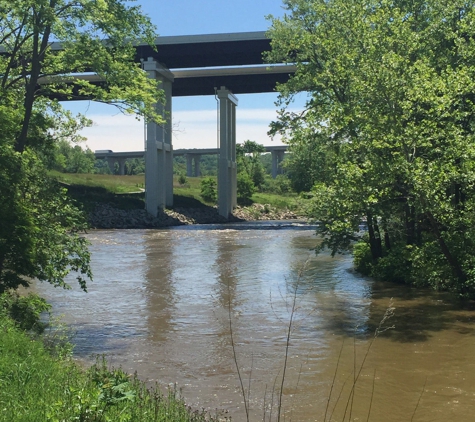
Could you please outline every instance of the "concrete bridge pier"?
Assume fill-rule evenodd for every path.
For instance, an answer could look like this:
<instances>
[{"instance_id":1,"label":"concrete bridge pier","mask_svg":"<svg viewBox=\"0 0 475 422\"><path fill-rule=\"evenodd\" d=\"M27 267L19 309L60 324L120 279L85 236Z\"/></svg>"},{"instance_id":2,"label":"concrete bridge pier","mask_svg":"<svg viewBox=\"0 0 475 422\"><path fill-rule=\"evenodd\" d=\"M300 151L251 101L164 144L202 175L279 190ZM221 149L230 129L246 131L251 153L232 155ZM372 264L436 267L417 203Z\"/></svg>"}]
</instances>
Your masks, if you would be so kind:
<instances>
[{"instance_id":1,"label":"concrete bridge pier","mask_svg":"<svg viewBox=\"0 0 475 422\"><path fill-rule=\"evenodd\" d=\"M200 164L201 154L195 154L187 153L185 155L187 163L187 177L197 177L201 176L200 168ZM193 169L193 161L194 163L194 172Z\"/></svg>"},{"instance_id":2,"label":"concrete bridge pier","mask_svg":"<svg viewBox=\"0 0 475 422\"><path fill-rule=\"evenodd\" d=\"M237 178L236 155L236 107L238 104L238 99L224 85L216 92L219 100L219 139L220 143L219 152L218 179L218 213L227 219L235 206L237 206Z\"/></svg>"},{"instance_id":3,"label":"concrete bridge pier","mask_svg":"<svg viewBox=\"0 0 475 422\"><path fill-rule=\"evenodd\" d=\"M106 159L110 170L113 175L115 171L115 163L118 163L119 167L119 175L125 175L125 165L127 158L121 158L107 157Z\"/></svg>"},{"instance_id":4,"label":"concrete bridge pier","mask_svg":"<svg viewBox=\"0 0 475 422\"><path fill-rule=\"evenodd\" d=\"M165 104L157 103L155 107L158 114L162 115L166 123L160 126L153 122L146 122L145 159L145 177L146 209L152 216L157 216L159 208L173 205L173 160L172 137L172 84L174 79L173 75L169 70L162 66L152 58L148 58L143 64L143 69L148 73L148 77L155 79L160 82L160 88L164 90L165 98Z\"/></svg>"},{"instance_id":5,"label":"concrete bridge pier","mask_svg":"<svg viewBox=\"0 0 475 422\"><path fill-rule=\"evenodd\" d=\"M282 174L283 173L282 169L281 164L284 158L285 151L281 150L274 150L271 152L272 158L272 178L276 178L278 174Z\"/></svg>"},{"instance_id":6,"label":"concrete bridge pier","mask_svg":"<svg viewBox=\"0 0 475 422\"><path fill-rule=\"evenodd\" d=\"M194 158L194 176L196 177L200 177L201 175L200 167L200 163L201 155L196 154Z\"/></svg>"},{"instance_id":7,"label":"concrete bridge pier","mask_svg":"<svg viewBox=\"0 0 475 422\"><path fill-rule=\"evenodd\" d=\"M112 157L106 157L106 160L108 165L112 175L113 174L114 174L115 169L115 165L116 159Z\"/></svg>"},{"instance_id":8,"label":"concrete bridge pier","mask_svg":"<svg viewBox=\"0 0 475 422\"><path fill-rule=\"evenodd\" d=\"M125 175L125 167L126 159L118 159L117 161L119 165L119 175Z\"/></svg>"}]
</instances>

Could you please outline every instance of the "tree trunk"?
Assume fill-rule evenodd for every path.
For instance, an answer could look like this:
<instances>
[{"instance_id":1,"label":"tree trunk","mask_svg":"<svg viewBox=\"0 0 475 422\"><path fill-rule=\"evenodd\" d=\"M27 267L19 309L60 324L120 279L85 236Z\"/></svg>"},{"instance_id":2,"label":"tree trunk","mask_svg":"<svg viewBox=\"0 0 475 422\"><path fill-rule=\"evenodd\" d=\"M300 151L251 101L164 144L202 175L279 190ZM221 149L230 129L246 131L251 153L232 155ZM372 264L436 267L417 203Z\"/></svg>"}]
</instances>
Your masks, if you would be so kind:
<instances>
[{"instance_id":1,"label":"tree trunk","mask_svg":"<svg viewBox=\"0 0 475 422\"><path fill-rule=\"evenodd\" d=\"M26 88L24 103L24 117L21 130L15 144L15 150L18 152L23 152L26 146L29 126L33 111L33 107L35 99L35 94L37 87L40 74L41 74L42 66L48 44L51 31L51 25L46 25L40 42L41 32L40 34L40 29L43 25L42 19L44 18L45 10L40 10L36 12L35 25L37 29L35 29L36 32L33 37L33 45L31 71ZM57 0L50 0L50 8L54 8Z\"/></svg>"},{"instance_id":2,"label":"tree trunk","mask_svg":"<svg viewBox=\"0 0 475 422\"><path fill-rule=\"evenodd\" d=\"M467 281L467 276L460 265L456 257L453 256L443 238L435 218L430 212L426 212L431 225L433 232L437 239L442 252L447 260L452 269L454 275L463 283Z\"/></svg>"}]
</instances>

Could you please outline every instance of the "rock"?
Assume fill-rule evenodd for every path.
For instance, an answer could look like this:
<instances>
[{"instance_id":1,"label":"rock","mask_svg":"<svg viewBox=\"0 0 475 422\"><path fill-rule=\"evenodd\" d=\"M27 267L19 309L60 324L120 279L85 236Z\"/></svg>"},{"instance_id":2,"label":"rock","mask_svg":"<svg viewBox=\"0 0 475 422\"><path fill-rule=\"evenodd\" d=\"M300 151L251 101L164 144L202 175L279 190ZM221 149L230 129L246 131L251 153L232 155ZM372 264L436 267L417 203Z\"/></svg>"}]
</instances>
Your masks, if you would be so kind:
<instances>
[{"instance_id":1,"label":"rock","mask_svg":"<svg viewBox=\"0 0 475 422\"><path fill-rule=\"evenodd\" d=\"M157 217L153 217L143 209L122 210L117 208L110 204L97 203L93 211L89 213L88 218L89 223L92 228L102 229L121 228L156 228L181 225L194 224L212 224L242 221L271 220L283 220L301 218L296 214L287 210L278 210L270 205L254 204L249 207L237 207L233 212L229 219L220 216L216 207L196 208L176 208L172 210L160 210Z\"/></svg>"}]
</instances>

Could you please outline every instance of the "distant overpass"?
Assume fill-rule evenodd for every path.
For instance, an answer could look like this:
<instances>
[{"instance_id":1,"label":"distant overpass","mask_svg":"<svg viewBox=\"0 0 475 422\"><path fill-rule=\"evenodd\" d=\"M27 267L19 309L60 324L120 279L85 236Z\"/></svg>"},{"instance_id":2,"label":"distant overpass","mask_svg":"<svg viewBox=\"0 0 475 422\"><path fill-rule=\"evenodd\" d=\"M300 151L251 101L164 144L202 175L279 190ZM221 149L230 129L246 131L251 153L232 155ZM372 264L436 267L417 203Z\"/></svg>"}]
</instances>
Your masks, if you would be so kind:
<instances>
[{"instance_id":1,"label":"distant overpass","mask_svg":"<svg viewBox=\"0 0 475 422\"><path fill-rule=\"evenodd\" d=\"M173 156L185 156L187 160L187 177L197 177L201 175L200 170L200 161L201 155L218 155L221 151L217 148L206 148L202 149L181 149L173 150ZM125 163L127 159L140 158L145 158L146 151L114 152L111 150L97 150L94 152L96 159L103 159L107 160L109 167L113 173L115 164L118 163L119 167L119 175L125 175ZM281 163L287 150L286 144L281 146L265 146L265 152L270 152L272 155L272 177L276 178L278 174L282 173Z\"/></svg>"}]
</instances>

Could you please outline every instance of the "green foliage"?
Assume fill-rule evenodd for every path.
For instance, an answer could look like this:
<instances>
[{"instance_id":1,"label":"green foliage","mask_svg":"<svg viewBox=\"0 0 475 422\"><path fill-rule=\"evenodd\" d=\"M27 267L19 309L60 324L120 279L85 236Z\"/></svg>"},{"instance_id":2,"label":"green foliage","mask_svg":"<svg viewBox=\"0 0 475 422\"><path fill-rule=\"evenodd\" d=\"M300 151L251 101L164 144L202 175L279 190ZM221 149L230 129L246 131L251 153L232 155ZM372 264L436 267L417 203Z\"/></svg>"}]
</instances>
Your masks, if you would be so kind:
<instances>
[{"instance_id":1,"label":"green foliage","mask_svg":"<svg viewBox=\"0 0 475 422\"><path fill-rule=\"evenodd\" d=\"M44 332L45 325L40 319L42 312L48 312L52 307L42 298L35 294L30 294L27 296L20 296L16 293L12 292L6 292L1 294L0 295L0 316L11 318L20 329L26 331L32 331L38 333Z\"/></svg>"},{"instance_id":2,"label":"green foliage","mask_svg":"<svg viewBox=\"0 0 475 422\"><path fill-rule=\"evenodd\" d=\"M110 169L109 164L108 165L107 160L103 159L99 160L100 159L96 159L94 163L94 173L97 174L107 174L107 175L112 173Z\"/></svg>"},{"instance_id":3,"label":"green foliage","mask_svg":"<svg viewBox=\"0 0 475 422\"><path fill-rule=\"evenodd\" d=\"M353 248L354 262L356 270L365 275L371 276L377 279L399 283L405 283L410 284L414 282L413 277L410 248L400 246L387 250L383 250L383 256L376 260L373 259L369 242L367 237L355 244Z\"/></svg>"},{"instance_id":4,"label":"green foliage","mask_svg":"<svg viewBox=\"0 0 475 422\"><path fill-rule=\"evenodd\" d=\"M354 241L366 236L371 257L371 273L387 279L404 280L455 291L463 295L475 296L475 213L475 103L473 93L475 89L475 6L472 2L435 0L407 2L388 2L353 0L289 0L284 3L288 13L281 19L273 19L270 32L272 50L268 55L268 61L294 63L298 69L288 83L279 86L282 110L278 121L273 124L272 131L281 133L293 153L286 166L296 190L306 190L312 185L310 216L320 222L318 232L324 239L323 244L336 253L348 250ZM299 91L309 91L305 112L297 114L286 109ZM367 231L361 230L361 221L366 221Z\"/></svg>"},{"instance_id":5,"label":"green foliage","mask_svg":"<svg viewBox=\"0 0 475 422\"><path fill-rule=\"evenodd\" d=\"M217 185L216 180L212 177L207 177L203 179L202 180L200 184L201 192L201 196L206 202L211 203L216 203L217 199Z\"/></svg>"},{"instance_id":6,"label":"green foliage","mask_svg":"<svg viewBox=\"0 0 475 422\"><path fill-rule=\"evenodd\" d=\"M249 174L245 172L239 172L237 175L237 198L238 204L243 205L249 205L252 201L252 196L256 190L254 183Z\"/></svg>"},{"instance_id":7,"label":"green foliage","mask_svg":"<svg viewBox=\"0 0 475 422\"><path fill-rule=\"evenodd\" d=\"M323 182L331 178L335 172L328 166L332 164L332 157L333 153L332 148L327 146L325 140L307 128L299 128L297 132L288 141L288 146L291 153L286 156L286 160L283 163L287 176L290 180L292 189L296 192L309 192L316 182Z\"/></svg>"},{"instance_id":8,"label":"green foliage","mask_svg":"<svg viewBox=\"0 0 475 422\"><path fill-rule=\"evenodd\" d=\"M64 278L70 271L77 272L81 288L86 289L86 279L91 277L86 240L77 234L86 227L83 215L68 199L64 190L47 176L45 168L58 168L63 171L88 172L93 170L94 162L92 152L72 145L83 139L79 134L80 129L92 123L82 115L74 116L62 108L57 99L91 99L112 104L125 113L133 112L161 124L162 118L155 112L155 104L163 99L163 93L134 60L134 43L152 42L155 36L153 27L138 7L121 0L68 2L64 0L31 2L27 0L11 2L0 0L0 37L2 50L0 64L0 292L20 285L27 286L31 277L65 287ZM77 77L86 72L96 73L103 81L100 85ZM53 49L53 41L61 44L61 50Z\"/></svg>"},{"instance_id":9,"label":"green foliage","mask_svg":"<svg viewBox=\"0 0 475 422\"><path fill-rule=\"evenodd\" d=\"M238 173L245 173L257 189L258 189L264 184L265 174L260 156L265 150L264 146L253 141L247 140L242 144L236 144L236 156L238 171Z\"/></svg>"},{"instance_id":10,"label":"green foliage","mask_svg":"<svg viewBox=\"0 0 475 422\"><path fill-rule=\"evenodd\" d=\"M46 281L56 286L67 287L63 278L71 271L77 272L77 280L82 288L86 290L86 279L92 277L89 265L90 259L86 240L78 234L86 228L85 216L72 204L65 191L46 175L46 171L36 154L28 149L21 154L13 152L12 149L4 148L0 160L6 165L0 167L0 176L4 183L0 192L0 211L3 218L0 224L0 293L8 289L29 285L29 279L37 278L42 281Z\"/></svg>"},{"instance_id":11,"label":"green foliage","mask_svg":"<svg viewBox=\"0 0 475 422\"><path fill-rule=\"evenodd\" d=\"M57 143L58 150L54 159L55 161L52 167L56 170L68 173L91 173L94 171L96 159L93 152L88 147L84 150L78 145L71 145L67 140L62 140Z\"/></svg>"},{"instance_id":12,"label":"green foliage","mask_svg":"<svg viewBox=\"0 0 475 422\"><path fill-rule=\"evenodd\" d=\"M156 422L160 421L199 422L219 420L204 412L194 411L187 407L175 389L170 389L168 396L164 396L158 387L150 389L134 376L129 376L120 369L111 369L104 360L100 360L88 371L83 370L64 355L51 355L45 348L41 339L33 340L2 312L0 307L0 421L5 422L41 422L81 421L85 422L100 421L127 421Z\"/></svg>"},{"instance_id":13,"label":"green foliage","mask_svg":"<svg viewBox=\"0 0 475 422\"><path fill-rule=\"evenodd\" d=\"M184 173L180 173L178 177L178 183L182 186L186 184L187 182L187 178Z\"/></svg>"},{"instance_id":14,"label":"green foliage","mask_svg":"<svg viewBox=\"0 0 475 422\"><path fill-rule=\"evenodd\" d=\"M144 174L145 172L145 160L142 158L135 158L131 159L128 159L125 164L125 170L127 175L133 175Z\"/></svg>"},{"instance_id":15,"label":"green foliage","mask_svg":"<svg viewBox=\"0 0 475 422\"><path fill-rule=\"evenodd\" d=\"M271 176L266 176L264 183L261 187L261 192L276 193L274 194L283 195L290 194L292 191L291 180L285 175L279 174L274 180Z\"/></svg>"},{"instance_id":16,"label":"green foliage","mask_svg":"<svg viewBox=\"0 0 475 422\"><path fill-rule=\"evenodd\" d=\"M90 376L92 380L100 390L99 399L101 401L107 406L116 404L122 401L128 401L133 402L135 398L135 393L129 375L124 372L120 369L112 369L108 367L106 360L103 357L102 360L98 360L90 369Z\"/></svg>"}]
</instances>

